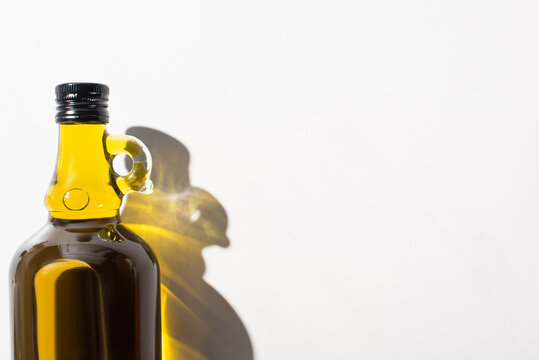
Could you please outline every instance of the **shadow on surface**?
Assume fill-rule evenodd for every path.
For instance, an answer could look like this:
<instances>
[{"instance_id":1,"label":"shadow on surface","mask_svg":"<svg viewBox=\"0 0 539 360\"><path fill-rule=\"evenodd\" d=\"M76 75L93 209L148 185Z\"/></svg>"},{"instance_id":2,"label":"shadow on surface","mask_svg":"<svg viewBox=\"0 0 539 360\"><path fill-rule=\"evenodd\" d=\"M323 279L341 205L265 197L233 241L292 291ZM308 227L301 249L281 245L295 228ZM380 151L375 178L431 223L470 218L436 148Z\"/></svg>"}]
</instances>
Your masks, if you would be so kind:
<instances>
[{"instance_id":1,"label":"shadow on surface","mask_svg":"<svg viewBox=\"0 0 539 360\"><path fill-rule=\"evenodd\" d=\"M176 139L160 131L143 127L131 127L126 133L136 137L146 144L152 154L153 162L152 179L155 185L154 194L144 195L135 193L128 195L122 215L122 222L139 235L151 246L158 258L161 270L163 338L163 360L196 360L201 359L214 360L250 360L254 358L250 338L240 318L224 298L203 279L205 264L202 255L203 248L210 245L229 246L226 231L228 222L225 208L206 190L190 186L189 173L189 153L186 147Z\"/></svg>"}]
</instances>

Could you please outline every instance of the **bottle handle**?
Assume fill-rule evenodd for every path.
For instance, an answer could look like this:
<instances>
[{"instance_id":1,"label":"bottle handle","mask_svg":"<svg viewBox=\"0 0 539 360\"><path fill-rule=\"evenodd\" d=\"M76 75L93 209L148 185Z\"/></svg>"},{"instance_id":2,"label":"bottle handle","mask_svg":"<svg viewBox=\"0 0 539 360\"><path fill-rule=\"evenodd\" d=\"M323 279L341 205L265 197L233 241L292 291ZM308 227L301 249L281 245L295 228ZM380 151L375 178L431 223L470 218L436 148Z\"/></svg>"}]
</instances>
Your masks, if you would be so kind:
<instances>
[{"instance_id":1,"label":"bottle handle","mask_svg":"<svg viewBox=\"0 0 539 360\"><path fill-rule=\"evenodd\" d=\"M138 139L132 136L126 135L108 135L105 139L106 149L109 155L109 161L112 170L112 162L115 156L122 153L128 154L133 160L133 167L129 174L122 176L112 171L112 175L117 187L123 195L133 192L138 192L148 194L153 191L153 184L150 178L152 163L151 154L145 145Z\"/></svg>"}]
</instances>

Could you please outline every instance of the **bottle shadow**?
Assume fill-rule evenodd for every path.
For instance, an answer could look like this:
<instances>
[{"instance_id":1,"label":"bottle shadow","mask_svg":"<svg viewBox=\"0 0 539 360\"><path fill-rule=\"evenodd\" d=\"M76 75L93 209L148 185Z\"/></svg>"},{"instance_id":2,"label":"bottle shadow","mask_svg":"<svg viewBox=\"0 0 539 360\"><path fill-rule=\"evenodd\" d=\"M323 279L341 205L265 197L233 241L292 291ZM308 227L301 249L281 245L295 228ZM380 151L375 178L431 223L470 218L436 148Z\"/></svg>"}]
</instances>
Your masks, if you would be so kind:
<instances>
[{"instance_id":1,"label":"bottle shadow","mask_svg":"<svg viewBox=\"0 0 539 360\"><path fill-rule=\"evenodd\" d=\"M161 287L163 343L163 360L254 360L252 344L245 326L230 304L217 291L204 281L205 263L201 252L206 246L215 245L226 247L230 244L226 234L228 222L226 211L216 198L206 191L190 185L189 172L189 151L181 142L163 132L145 127L130 127L126 133L140 139L150 150L153 160L152 180L155 185L154 193L147 195L133 193L128 196L121 216L123 223L140 236L151 246L159 261L161 272Z\"/></svg>"}]
</instances>

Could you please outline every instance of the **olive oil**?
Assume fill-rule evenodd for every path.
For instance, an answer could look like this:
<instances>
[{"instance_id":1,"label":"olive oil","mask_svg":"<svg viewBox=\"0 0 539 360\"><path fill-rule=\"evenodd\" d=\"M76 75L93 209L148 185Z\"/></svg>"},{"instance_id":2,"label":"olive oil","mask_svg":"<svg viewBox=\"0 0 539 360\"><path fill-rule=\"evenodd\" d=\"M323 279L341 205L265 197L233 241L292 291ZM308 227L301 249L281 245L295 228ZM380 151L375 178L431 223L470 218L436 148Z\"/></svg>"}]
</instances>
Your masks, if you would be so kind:
<instances>
[{"instance_id":1,"label":"olive oil","mask_svg":"<svg viewBox=\"0 0 539 360\"><path fill-rule=\"evenodd\" d=\"M18 250L11 266L11 302L12 308L13 360L154 360L161 359L160 289L159 268L155 255L145 242L122 224L119 217L119 209L124 195L131 192L150 193L153 186L149 178L151 170L151 159L145 146L134 137L109 135L106 130L108 119L108 87L100 84L84 83L60 84L56 89L58 108L56 120L60 127L58 162L45 202L50 214L48 223ZM111 167L114 156L126 152L133 160L133 168L129 174L120 177Z\"/></svg>"}]
</instances>

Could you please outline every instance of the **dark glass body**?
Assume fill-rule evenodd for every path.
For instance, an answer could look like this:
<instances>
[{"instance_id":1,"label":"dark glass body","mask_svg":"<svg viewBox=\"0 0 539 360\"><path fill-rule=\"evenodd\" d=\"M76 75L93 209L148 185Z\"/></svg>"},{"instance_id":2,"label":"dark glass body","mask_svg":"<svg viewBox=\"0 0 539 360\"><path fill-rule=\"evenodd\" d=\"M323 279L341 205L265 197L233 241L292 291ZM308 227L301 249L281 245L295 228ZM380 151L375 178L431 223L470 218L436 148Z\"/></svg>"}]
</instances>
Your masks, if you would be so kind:
<instances>
[{"instance_id":1,"label":"dark glass body","mask_svg":"<svg viewBox=\"0 0 539 360\"><path fill-rule=\"evenodd\" d=\"M10 270L12 299L14 360L143 360L161 360L160 294L159 267L155 255L146 243L139 237L122 225L117 217L102 219L80 220L67 220L51 219L48 224L17 251ZM38 276L39 270L59 264L63 269ZM65 270L65 263L85 264Z\"/></svg>"}]
</instances>

